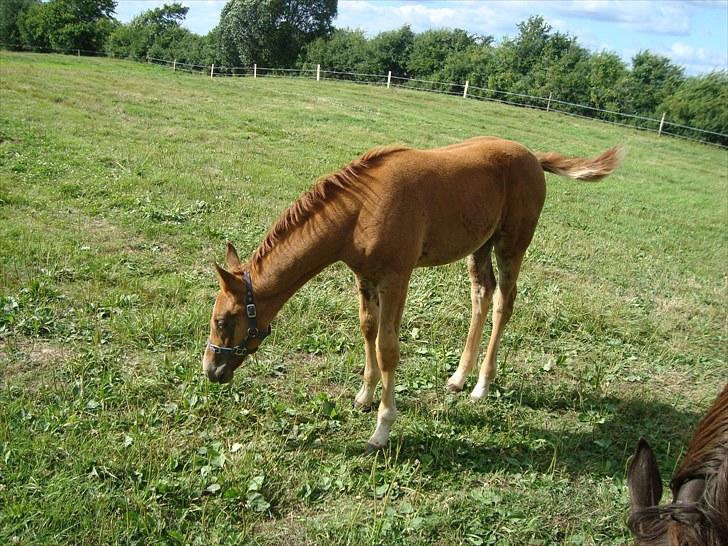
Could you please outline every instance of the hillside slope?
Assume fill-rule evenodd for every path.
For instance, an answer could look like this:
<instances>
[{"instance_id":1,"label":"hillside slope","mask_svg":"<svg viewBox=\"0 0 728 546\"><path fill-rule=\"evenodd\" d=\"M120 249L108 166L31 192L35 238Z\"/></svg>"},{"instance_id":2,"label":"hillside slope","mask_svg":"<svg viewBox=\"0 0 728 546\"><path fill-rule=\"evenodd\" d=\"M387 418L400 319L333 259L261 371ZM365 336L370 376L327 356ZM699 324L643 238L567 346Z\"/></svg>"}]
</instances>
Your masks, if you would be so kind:
<instances>
[{"instance_id":1,"label":"hillside slope","mask_svg":"<svg viewBox=\"0 0 728 546\"><path fill-rule=\"evenodd\" d=\"M726 315L728 151L559 115L431 94L339 83L266 78L214 79L116 60L0 52L0 461L0 542L55 543L312 544L622 544L626 540L624 463L640 435L651 441L667 477L690 438L690 430L728 377ZM340 264L311 281L283 310L264 349L226 386L209 384L200 374L200 359L216 285L211 262L223 260L225 241L233 241L244 256L252 252L278 214L316 180L373 146L391 143L430 148L485 133L519 141L535 150L590 157L619 142L630 154L620 170L602 183L579 183L548 176L549 196L521 275L515 314L504 337L497 385L483 405L445 392L444 383L457 364L469 321L469 288L464 263L415 273L401 330L403 355L397 398L401 413L386 453L361 456L374 416L351 410L363 358L352 275Z\"/></svg>"}]
</instances>

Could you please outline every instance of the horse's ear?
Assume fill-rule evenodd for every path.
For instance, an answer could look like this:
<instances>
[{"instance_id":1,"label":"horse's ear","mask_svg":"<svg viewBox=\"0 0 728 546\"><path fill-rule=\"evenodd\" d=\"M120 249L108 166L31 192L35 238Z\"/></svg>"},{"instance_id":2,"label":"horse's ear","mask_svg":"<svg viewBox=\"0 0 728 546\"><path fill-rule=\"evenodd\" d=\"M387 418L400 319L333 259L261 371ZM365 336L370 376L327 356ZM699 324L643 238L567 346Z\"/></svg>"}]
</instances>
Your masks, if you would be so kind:
<instances>
[{"instance_id":1,"label":"horse's ear","mask_svg":"<svg viewBox=\"0 0 728 546\"><path fill-rule=\"evenodd\" d=\"M230 270L241 270L241 264L236 250L232 243L228 242L227 247L226 261L227 265Z\"/></svg>"},{"instance_id":2,"label":"horse's ear","mask_svg":"<svg viewBox=\"0 0 728 546\"><path fill-rule=\"evenodd\" d=\"M219 264L215 264L216 270L218 275L220 287L222 291L232 295L244 295L245 291L245 287L243 281L239 278L218 265Z\"/></svg>"},{"instance_id":3,"label":"horse's ear","mask_svg":"<svg viewBox=\"0 0 728 546\"><path fill-rule=\"evenodd\" d=\"M627 475L628 485L631 502L631 509L632 513L638 510L658 505L662 496L662 482L655 456L646 439L640 438L628 468Z\"/></svg>"}]
</instances>

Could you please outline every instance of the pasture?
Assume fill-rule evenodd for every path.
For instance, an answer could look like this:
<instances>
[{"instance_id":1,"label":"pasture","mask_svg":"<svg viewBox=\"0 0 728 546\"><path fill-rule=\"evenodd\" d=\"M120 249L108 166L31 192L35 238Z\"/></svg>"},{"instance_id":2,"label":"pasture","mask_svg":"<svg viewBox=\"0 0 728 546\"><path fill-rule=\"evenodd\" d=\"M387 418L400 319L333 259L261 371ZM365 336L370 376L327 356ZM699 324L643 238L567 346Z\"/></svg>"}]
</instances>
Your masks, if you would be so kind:
<instances>
[{"instance_id":1,"label":"pasture","mask_svg":"<svg viewBox=\"0 0 728 546\"><path fill-rule=\"evenodd\" d=\"M215 79L114 60L0 52L0 544L85 544L623 544L627 539L626 461L640 435L651 441L663 476L671 476L696 423L728 378L726 298L728 151L571 117L446 96L333 82L275 79ZM228 385L211 384L202 374L200 362L217 283L212 262L222 263L228 239L247 257L279 214L320 176L335 170L371 147L392 142L429 148L484 134L517 140L532 149L589 157L621 142L629 156L617 172L600 183L573 182L547 174L549 196L521 272L515 310L500 348L498 377L487 399L479 404L467 399L476 377L471 376L462 394L447 393L444 384L456 367L470 319L469 283L464 261L436 269L417 270L411 283L401 331L402 360L396 381L399 416L385 451L363 455L374 417L352 409L364 356L352 273L339 264L315 277L284 307L267 342Z\"/></svg>"}]
</instances>

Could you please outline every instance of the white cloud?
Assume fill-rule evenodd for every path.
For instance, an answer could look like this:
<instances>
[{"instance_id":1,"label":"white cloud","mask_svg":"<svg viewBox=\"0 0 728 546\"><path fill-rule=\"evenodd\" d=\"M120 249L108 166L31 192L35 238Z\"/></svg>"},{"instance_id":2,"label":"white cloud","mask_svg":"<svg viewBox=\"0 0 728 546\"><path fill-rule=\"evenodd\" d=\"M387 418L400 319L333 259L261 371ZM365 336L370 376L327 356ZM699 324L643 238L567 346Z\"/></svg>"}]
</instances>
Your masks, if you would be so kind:
<instances>
[{"instance_id":1,"label":"white cloud","mask_svg":"<svg viewBox=\"0 0 728 546\"><path fill-rule=\"evenodd\" d=\"M696 47L680 42L674 42L670 48L661 52L677 64L682 65L687 69L688 73L703 73L715 70L724 70L728 69L728 55L719 53L700 47Z\"/></svg>"},{"instance_id":2,"label":"white cloud","mask_svg":"<svg viewBox=\"0 0 728 546\"><path fill-rule=\"evenodd\" d=\"M511 9L518 4L500 1L490 2L456 1L433 3L382 3L370 1L342 0L338 6L338 16L334 23L337 27L360 28L370 35L375 35L380 32L395 29L408 23L416 33L433 28L463 28L474 33L498 35L507 32L512 32L514 28L512 15L505 16L499 7L506 3Z\"/></svg>"},{"instance_id":3,"label":"white cloud","mask_svg":"<svg viewBox=\"0 0 728 546\"><path fill-rule=\"evenodd\" d=\"M223 0L177 0L189 9L182 26L198 34L205 34L219 23L220 14L227 1ZM120 0L117 5L116 16L122 23L127 23L136 16L146 11L161 7L166 4L170 4L173 0Z\"/></svg>"},{"instance_id":4,"label":"white cloud","mask_svg":"<svg viewBox=\"0 0 728 546\"><path fill-rule=\"evenodd\" d=\"M452 20L456 14L455 10L448 8L432 8L419 4L405 4L396 9L403 17L407 18L411 17L416 18L422 18L434 24L441 24L446 21Z\"/></svg>"},{"instance_id":5,"label":"white cloud","mask_svg":"<svg viewBox=\"0 0 728 546\"><path fill-rule=\"evenodd\" d=\"M525 0L516 2L500 0L485 2L454 0L447 2L422 2L382 3L370 1L342 0L339 4L338 26L362 27L371 34L409 24L418 31L434 27L461 27L475 30L480 33L495 34L497 38L504 34L514 34L515 24L535 14L552 15L551 20L562 18L574 18L593 21L615 23L621 28L658 35L687 35L690 30L690 22L695 6L688 2L669 2L654 0ZM363 18L368 23L362 26ZM365 19L360 16L367 13Z\"/></svg>"},{"instance_id":6,"label":"white cloud","mask_svg":"<svg viewBox=\"0 0 728 546\"><path fill-rule=\"evenodd\" d=\"M630 1L616 0L571 0L548 3L539 2L543 8L550 8L566 16L597 21L617 23L622 28L653 34L686 35L690 32L690 16L694 9L689 3L649 0L634 0Z\"/></svg>"},{"instance_id":7,"label":"white cloud","mask_svg":"<svg viewBox=\"0 0 728 546\"><path fill-rule=\"evenodd\" d=\"M117 18L123 23L128 23L132 19L143 12L160 7L166 3L162 0L122 0L118 2L115 12Z\"/></svg>"},{"instance_id":8,"label":"white cloud","mask_svg":"<svg viewBox=\"0 0 728 546\"><path fill-rule=\"evenodd\" d=\"M227 2L226 0L215 0L193 1L187 1L180 2L190 8L183 26L196 33L201 34L205 34L219 23L221 12Z\"/></svg>"}]
</instances>

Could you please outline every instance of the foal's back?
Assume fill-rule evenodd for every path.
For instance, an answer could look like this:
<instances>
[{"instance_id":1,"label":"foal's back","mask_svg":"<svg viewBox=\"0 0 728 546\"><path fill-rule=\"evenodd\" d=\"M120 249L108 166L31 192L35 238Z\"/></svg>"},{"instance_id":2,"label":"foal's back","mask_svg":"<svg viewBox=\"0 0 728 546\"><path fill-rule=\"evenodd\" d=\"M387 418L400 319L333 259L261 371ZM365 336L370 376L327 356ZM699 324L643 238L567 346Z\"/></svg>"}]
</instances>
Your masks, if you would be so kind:
<instances>
[{"instance_id":1,"label":"foal's back","mask_svg":"<svg viewBox=\"0 0 728 546\"><path fill-rule=\"evenodd\" d=\"M475 251L495 235L524 239L521 244L528 246L545 199L545 178L539 161L527 148L514 142L490 137L479 137L449 146L427 150L406 149L398 150L367 171L360 187L361 207L356 228L359 235L356 239L366 248L367 255L375 254L411 267L443 264L457 260Z\"/></svg>"}]
</instances>

